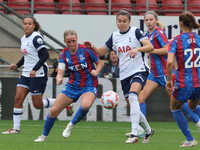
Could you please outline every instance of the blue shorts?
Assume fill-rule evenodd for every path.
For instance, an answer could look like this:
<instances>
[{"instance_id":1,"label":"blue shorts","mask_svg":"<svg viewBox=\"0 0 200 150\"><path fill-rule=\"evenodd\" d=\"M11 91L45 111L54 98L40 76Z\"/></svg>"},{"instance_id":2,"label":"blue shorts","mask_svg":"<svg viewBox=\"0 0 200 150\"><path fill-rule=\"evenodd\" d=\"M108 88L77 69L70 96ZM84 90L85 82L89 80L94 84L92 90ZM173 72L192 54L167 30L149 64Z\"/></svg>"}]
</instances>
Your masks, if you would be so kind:
<instances>
[{"instance_id":1,"label":"blue shorts","mask_svg":"<svg viewBox=\"0 0 200 150\"><path fill-rule=\"evenodd\" d=\"M17 86L26 88L30 90L32 96L33 95L40 95L44 93L46 88L46 85L48 78L47 76L41 77L32 78L23 76L21 76L18 82Z\"/></svg>"},{"instance_id":2,"label":"blue shorts","mask_svg":"<svg viewBox=\"0 0 200 150\"><path fill-rule=\"evenodd\" d=\"M174 89L172 93L172 96L179 101L182 101L187 102L188 99L192 100L196 100L200 99L200 87L196 88L182 88L174 87Z\"/></svg>"},{"instance_id":3,"label":"blue shorts","mask_svg":"<svg viewBox=\"0 0 200 150\"><path fill-rule=\"evenodd\" d=\"M157 83L158 85L166 89L165 84L166 86L167 78L167 74L166 76L156 77L152 74L149 74L147 79ZM172 74L173 86L175 83L176 77L175 73Z\"/></svg>"},{"instance_id":4,"label":"blue shorts","mask_svg":"<svg viewBox=\"0 0 200 150\"><path fill-rule=\"evenodd\" d=\"M142 88L143 90L143 88L146 83L147 77L149 73L147 72L140 72L133 74L134 75L128 77L125 79L121 80L121 84L124 95L124 96L126 99L129 95L129 91L132 83L137 82L141 84Z\"/></svg>"},{"instance_id":5,"label":"blue shorts","mask_svg":"<svg viewBox=\"0 0 200 150\"><path fill-rule=\"evenodd\" d=\"M157 84L166 89L165 84L166 86L167 76L158 77L154 77L154 75L153 74L149 74L147 79L157 83Z\"/></svg>"},{"instance_id":6,"label":"blue shorts","mask_svg":"<svg viewBox=\"0 0 200 150\"><path fill-rule=\"evenodd\" d=\"M68 83L67 83L63 89L62 89L61 93L62 93L69 97L70 98L75 100L72 102L76 102L82 94L89 92L92 92L95 96L96 98L98 93L98 88L91 86L81 87L77 87L73 86Z\"/></svg>"}]
</instances>

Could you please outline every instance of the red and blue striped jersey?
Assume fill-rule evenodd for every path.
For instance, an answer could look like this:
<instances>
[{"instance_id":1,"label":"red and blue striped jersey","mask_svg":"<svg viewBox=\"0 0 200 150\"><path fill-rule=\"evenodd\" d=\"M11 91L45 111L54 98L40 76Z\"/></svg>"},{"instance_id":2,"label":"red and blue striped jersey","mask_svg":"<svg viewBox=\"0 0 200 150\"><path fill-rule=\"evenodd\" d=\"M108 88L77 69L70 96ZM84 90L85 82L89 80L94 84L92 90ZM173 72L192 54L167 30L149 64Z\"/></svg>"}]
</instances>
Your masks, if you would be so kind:
<instances>
[{"instance_id":1,"label":"red and blue striped jersey","mask_svg":"<svg viewBox=\"0 0 200 150\"><path fill-rule=\"evenodd\" d=\"M167 75L166 68L167 55L161 55L153 54L149 53L150 57L151 73L156 77L163 76ZM166 34L161 28L157 27L156 28L151 35L150 33L149 35L149 32L147 32L147 35L150 41L154 47L154 49L159 49L168 44L169 44Z\"/></svg>"},{"instance_id":2,"label":"red and blue striped jersey","mask_svg":"<svg viewBox=\"0 0 200 150\"><path fill-rule=\"evenodd\" d=\"M95 69L94 63L96 63L97 62L99 57L98 56L93 50L88 48L84 45L82 44L78 44L78 50L75 55L70 54L68 47L64 48L60 55L59 59L59 63L65 63L66 67L70 72L70 75L68 83L75 86L82 87L89 86L98 87L98 80L96 76L93 76L89 73L94 69Z\"/></svg>"},{"instance_id":3,"label":"red and blue striped jersey","mask_svg":"<svg viewBox=\"0 0 200 150\"><path fill-rule=\"evenodd\" d=\"M183 33L175 37L170 41L168 53L174 53L176 57L178 68L176 75L176 86L180 87L181 88L187 87L191 88L190 87L196 88L194 87L200 87L200 36L197 34L193 32L188 32L190 33Z\"/></svg>"}]
</instances>

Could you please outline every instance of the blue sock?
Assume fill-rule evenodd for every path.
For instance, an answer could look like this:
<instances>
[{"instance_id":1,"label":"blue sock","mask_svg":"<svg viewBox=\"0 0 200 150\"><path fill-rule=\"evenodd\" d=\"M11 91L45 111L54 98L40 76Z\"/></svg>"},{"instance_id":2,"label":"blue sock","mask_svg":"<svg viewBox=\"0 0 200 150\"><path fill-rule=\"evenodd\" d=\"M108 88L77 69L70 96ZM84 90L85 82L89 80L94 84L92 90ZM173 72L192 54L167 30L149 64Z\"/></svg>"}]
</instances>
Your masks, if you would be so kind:
<instances>
[{"instance_id":1,"label":"blue sock","mask_svg":"<svg viewBox=\"0 0 200 150\"><path fill-rule=\"evenodd\" d=\"M44 126L43 133L44 136L48 136L49 133L55 122L56 118L53 118L49 116L49 112L46 118Z\"/></svg>"},{"instance_id":2,"label":"blue sock","mask_svg":"<svg viewBox=\"0 0 200 150\"><path fill-rule=\"evenodd\" d=\"M78 110L72 120L71 123L74 125L85 117L89 110L90 109L84 109L81 105Z\"/></svg>"},{"instance_id":3,"label":"blue sock","mask_svg":"<svg viewBox=\"0 0 200 150\"><path fill-rule=\"evenodd\" d=\"M143 102L141 102L140 105L140 111L144 114L142 115L146 116L146 105L145 101Z\"/></svg>"},{"instance_id":4,"label":"blue sock","mask_svg":"<svg viewBox=\"0 0 200 150\"><path fill-rule=\"evenodd\" d=\"M191 110L200 117L200 108L198 104L197 107L194 109Z\"/></svg>"},{"instance_id":5,"label":"blue sock","mask_svg":"<svg viewBox=\"0 0 200 150\"><path fill-rule=\"evenodd\" d=\"M188 117L195 123L196 123L200 120L199 119L198 115L193 112L192 111L188 106L188 104L186 103L184 103L181 109L184 113L185 112Z\"/></svg>"},{"instance_id":6,"label":"blue sock","mask_svg":"<svg viewBox=\"0 0 200 150\"><path fill-rule=\"evenodd\" d=\"M172 113L177 123L177 124L181 130L182 132L185 136L187 140L188 141L192 141L193 139L193 138L190 131L188 127L187 121L185 117L181 111L181 109L177 109L179 110L171 110Z\"/></svg>"}]
</instances>

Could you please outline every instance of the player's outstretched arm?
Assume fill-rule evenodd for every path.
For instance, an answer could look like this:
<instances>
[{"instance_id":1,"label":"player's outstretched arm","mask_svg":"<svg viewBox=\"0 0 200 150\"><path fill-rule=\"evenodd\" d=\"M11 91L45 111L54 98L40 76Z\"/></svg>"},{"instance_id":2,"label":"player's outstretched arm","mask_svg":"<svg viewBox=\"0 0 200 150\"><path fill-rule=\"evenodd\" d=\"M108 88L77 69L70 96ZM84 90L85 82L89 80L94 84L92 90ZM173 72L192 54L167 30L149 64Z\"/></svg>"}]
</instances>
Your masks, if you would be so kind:
<instances>
[{"instance_id":1,"label":"player's outstretched arm","mask_svg":"<svg viewBox=\"0 0 200 150\"><path fill-rule=\"evenodd\" d=\"M90 43L92 42L86 41L82 43L84 43L84 44L87 48L91 48L98 54L99 54L100 57L104 56L107 52L108 50L104 47L106 46L103 46L100 48L95 47L94 44Z\"/></svg>"}]
</instances>

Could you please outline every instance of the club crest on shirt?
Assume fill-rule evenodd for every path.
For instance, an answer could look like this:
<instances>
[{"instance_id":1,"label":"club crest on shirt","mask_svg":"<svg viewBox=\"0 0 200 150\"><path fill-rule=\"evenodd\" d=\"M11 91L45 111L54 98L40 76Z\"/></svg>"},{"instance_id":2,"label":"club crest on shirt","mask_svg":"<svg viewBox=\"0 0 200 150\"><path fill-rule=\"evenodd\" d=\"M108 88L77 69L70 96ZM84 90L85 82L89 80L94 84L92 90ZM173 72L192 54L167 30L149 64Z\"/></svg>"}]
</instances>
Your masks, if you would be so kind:
<instances>
[{"instance_id":1,"label":"club crest on shirt","mask_svg":"<svg viewBox=\"0 0 200 150\"><path fill-rule=\"evenodd\" d=\"M153 40L153 35L152 35L149 40L151 40L149 41Z\"/></svg>"},{"instance_id":2,"label":"club crest on shirt","mask_svg":"<svg viewBox=\"0 0 200 150\"><path fill-rule=\"evenodd\" d=\"M38 44L42 44L43 42L44 41L40 38L38 38L37 41Z\"/></svg>"},{"instance_id":3,"label":"club crest on shirt","mask_svg":"<svg viewBox=\"0 0 200 150\"><path fill-rule=\"evenodd\" d=\"M79 55L80 60L85 60L85 58L82 53L81 55Z\"/></svg>"}]
</instances>

